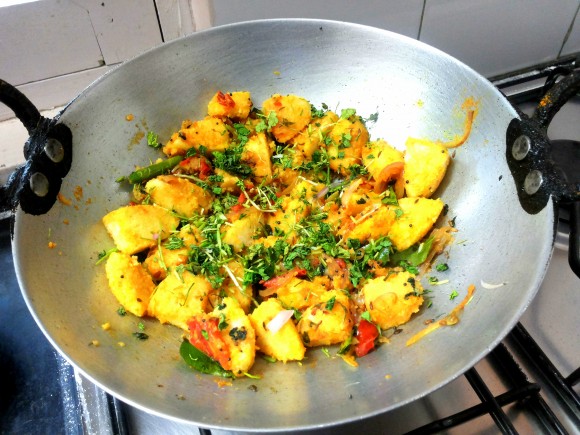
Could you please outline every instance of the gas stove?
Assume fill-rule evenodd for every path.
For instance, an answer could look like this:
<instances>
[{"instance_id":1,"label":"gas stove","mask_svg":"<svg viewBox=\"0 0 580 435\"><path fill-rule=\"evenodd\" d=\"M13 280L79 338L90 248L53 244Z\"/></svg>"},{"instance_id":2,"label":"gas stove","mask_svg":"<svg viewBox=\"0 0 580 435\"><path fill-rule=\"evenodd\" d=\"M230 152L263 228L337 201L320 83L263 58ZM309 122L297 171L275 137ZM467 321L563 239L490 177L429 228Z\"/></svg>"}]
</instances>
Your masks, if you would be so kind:
<instances>
[{"instance_id":1,"label":"gas stove","mask_svg":"<svg viewBox=\"0 0 580 435\"><path fill-rule=\"evenodd\" d=\"M312 434L391 433L580 433L580 400L578 395L580 375L580 341L578 337L580 297L580 281L568 265L569 210L564 207L561 212L553 256L544 281L536 297L514 329L502 343L468 372L435 392L386 414L347 425L311 431ZM232 432L206 429L165 419L124 404L101 390L76 371L53 349L33 320L20 293L14 272L10 242L10 222L0 219L0 264L3 274L0 288L0 433L131 434L188 434L195 433L225 435ZM574 59L557 65L550 65L494 80L494 84L525 113L531 114L541 96L545 82L563 70L577 67ZM553 142L562 139L580 139L580 97L576 96L563 107L550 124L548 135ZM554 155L567 154L559 158L568 169L569 182L580 183L580 145L554 142Z\"/></svg>"}]
</instances>

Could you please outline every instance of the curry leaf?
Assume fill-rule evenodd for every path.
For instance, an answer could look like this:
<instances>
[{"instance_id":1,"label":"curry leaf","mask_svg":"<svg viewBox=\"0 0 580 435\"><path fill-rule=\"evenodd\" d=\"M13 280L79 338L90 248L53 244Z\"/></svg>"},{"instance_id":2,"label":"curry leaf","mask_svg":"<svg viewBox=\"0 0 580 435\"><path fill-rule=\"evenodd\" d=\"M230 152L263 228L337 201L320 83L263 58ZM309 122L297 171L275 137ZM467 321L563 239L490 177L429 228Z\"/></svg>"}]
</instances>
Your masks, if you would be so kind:
<instances>
[{"instance_id":1,"label":"curry leaf","mask_svg":"<svg viewBox=\"0 0 580 435\"><path fill-rule=\"evenodd\" d=\"M224 369L218 362L205 354L194 346L189 341L184 340L180 347L180 355L187 364L194 369L202 373L218 376L229 378L235 378L232 372Z\"/></svg>"}]
</instances>

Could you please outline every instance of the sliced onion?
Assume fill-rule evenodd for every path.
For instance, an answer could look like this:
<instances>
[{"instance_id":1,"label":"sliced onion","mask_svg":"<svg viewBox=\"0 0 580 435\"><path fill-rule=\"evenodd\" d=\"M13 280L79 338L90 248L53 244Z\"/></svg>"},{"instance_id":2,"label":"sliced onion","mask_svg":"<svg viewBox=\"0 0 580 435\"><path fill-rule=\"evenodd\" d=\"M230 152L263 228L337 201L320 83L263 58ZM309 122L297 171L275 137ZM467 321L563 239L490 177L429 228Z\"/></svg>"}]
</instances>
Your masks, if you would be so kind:
<instances>
[{"instance_id":1,"label":"sliced onion","mask_svg":"<svg viewBox=\"0 0 580 435\"><path fill-rule=\"evenodd\" d=\"M267 330L268 330L275 334L293 317L294 311L292 310L281 310L266 326Z\"/></svg>"},{"instance_id":2,"label":"sliced onion","mask_svg":"<svg viewBox=\"0 0 580 435\"><path fill-rule=\"evenodd\" d=\"M503 286L507 284L508 283L504 282L497 284L491 284L481 280L481 285L486 289L495 289Z\"/></svg>"}]
</instances>

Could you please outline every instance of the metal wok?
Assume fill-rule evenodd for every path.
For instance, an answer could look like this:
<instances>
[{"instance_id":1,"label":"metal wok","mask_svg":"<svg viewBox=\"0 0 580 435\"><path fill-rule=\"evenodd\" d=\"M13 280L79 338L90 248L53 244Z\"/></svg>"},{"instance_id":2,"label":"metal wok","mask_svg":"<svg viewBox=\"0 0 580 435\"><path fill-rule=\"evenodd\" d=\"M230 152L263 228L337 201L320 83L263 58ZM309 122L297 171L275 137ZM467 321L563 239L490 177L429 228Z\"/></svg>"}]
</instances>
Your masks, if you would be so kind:
<instances>
[{"instance_id":1,"label":"metal wok","mask_svg":"<svg viewBox=\"0 0 580 435\"><path fill-rule=\"evenodd\" d=\"M159 47L116 68L88 87L53 120L41 119L31 104L3 83L2 101L11 106L32 134L24 150L29 160L0 191L3 208L14 208L13 251L17 275L25 299L37 322L53 345L89 379L127 403L162 416L207 427L270 432L330 426L383 413L417 399L453 380L484 357L513 327L539 289L552 252L557 201L576 201L579 187L567 185L550 162L542 123L560 107L548 103L536 121L519 114L489 82L455 59L422 43L382 30L346 23L310 20L274 20L243 23L207 30ZM356 107L362 117L378 112L378 122L369 125L371 134L401 148L408 136L445 139L463 131L464 115L459 106L470 95L480 102L470 139L457 151L446 180L437 193L449 206L448 218L456 217L457 242L450 250L448 278L451 285L433 288L433 307L421 311L391 342L362 359L356 369L315 349L302 364L271 364L258 358L253 370L263 379L238 379L230 386L220 386L214 377L196 375L178 358L181 330L144 319L148 340L139 342L133 336L141 319L117 316L118 305L108 288L103 266L95 265L98 252L113 246L100 220L104 214L129 201L129 190L114 180L159 155L144 144L143 134L152 129L165 141L184 119L204 117L207 102L216 91L250 90L256 106L273 93L294 93L309 99L315 106ZM457 325L439 329L408 348L405 341L424 327L426 320L451 312L471 283L478 288ZM44 143L52 137L63 145L46 151ZM448 298L452 288L461 295L454 302ZM490 290L480 282L506 285ZM531 139L527 154L523 133ZM100 326L108 321L112 328L106 332ZM51 208L58 190L62 196Z\"/></svg>"}]
</instances>

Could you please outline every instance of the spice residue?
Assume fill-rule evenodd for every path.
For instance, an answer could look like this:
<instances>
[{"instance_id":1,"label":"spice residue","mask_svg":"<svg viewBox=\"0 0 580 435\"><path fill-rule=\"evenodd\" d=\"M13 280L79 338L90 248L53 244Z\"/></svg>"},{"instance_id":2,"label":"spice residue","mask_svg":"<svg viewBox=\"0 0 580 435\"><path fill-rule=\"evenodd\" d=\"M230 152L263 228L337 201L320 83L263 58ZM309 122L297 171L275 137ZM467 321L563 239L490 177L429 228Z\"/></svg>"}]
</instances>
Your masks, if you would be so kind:
<instances>
[{"instance_id":1,"label":"spice residue","mask_svg":"<svg viewBox=\"0 0 580 435\"><path fill-rule=\"evenodd\" d=\"M424 329L420 331L412 337L406 342L406 346L409 346L415 343L425 336L442 326L450 326L454 325L459 322L459 316L464 309L467 304L471 299L475 291L475 285L470 285L467 290L467 294L458 306L457 306L445 317L443 319L436 322L432 323Z\"/></svg>"}]
</instances>

